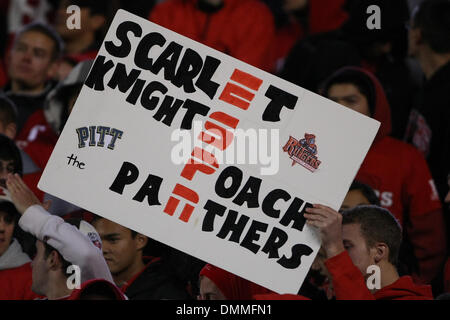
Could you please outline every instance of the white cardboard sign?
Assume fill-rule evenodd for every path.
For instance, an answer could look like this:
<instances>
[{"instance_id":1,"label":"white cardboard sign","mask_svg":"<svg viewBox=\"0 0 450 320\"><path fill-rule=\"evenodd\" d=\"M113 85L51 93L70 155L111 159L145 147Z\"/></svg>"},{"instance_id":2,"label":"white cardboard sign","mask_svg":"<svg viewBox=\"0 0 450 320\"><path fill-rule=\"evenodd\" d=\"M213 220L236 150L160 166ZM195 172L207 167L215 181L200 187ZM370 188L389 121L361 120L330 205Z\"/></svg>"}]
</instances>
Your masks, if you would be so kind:
<instances>
[{"instance_id":1,"label":"white cardboard sign","mask_svg":"<svg viewBox=\"0 0 450 320\"><path fill-rule=\"evenodd\" d=\"M233 58L122 10L119 9L39 183L42 190L240 276L280 293L297 293L321 244L316 231L304 223L303 210L315 202L338 209L378 130L378 122ZM221 154L236 147L236 132L241 129L261 133L258 137L264 139L264 132L275 132L278 136L272 156L279 161L270 176L267 163L231 163L219 160ZM193 143L185 163L175 164L173 160L180 142L173 139L174 132L191 135ZM251 143L240 155L249 159L262 149L263 143L253 150Z\"/></svg>"}]
</instances>

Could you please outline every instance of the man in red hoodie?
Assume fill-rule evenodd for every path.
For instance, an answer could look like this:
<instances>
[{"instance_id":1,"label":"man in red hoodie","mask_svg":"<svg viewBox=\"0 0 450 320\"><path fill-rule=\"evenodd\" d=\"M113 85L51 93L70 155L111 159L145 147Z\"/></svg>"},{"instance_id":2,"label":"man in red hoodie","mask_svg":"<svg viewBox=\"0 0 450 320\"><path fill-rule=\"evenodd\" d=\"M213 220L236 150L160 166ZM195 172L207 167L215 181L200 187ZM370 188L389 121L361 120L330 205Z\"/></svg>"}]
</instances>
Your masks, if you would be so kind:
<instances>
[{"instance_id":1,"label":"man in red hoodie","mask_svg":"<svg viewBox=\"0 0 450 320\"><path fill-rule=\"evenodd\" d=\"M397 218L404 229L404 243L400 255L400 261L404 270L398 270L403 273L412 274L417 283L430 283L442 269L445 257L446 248L445 241L445 229L443 221L442 208L430 171L424 158L419 151L412 146L388 136L391 130L390 108L383 89L377 79L370 73L358 68L348 67L339 70L326 81L323 87L323 95L347 107L381 122L380 129L357 174L356 179L372 187L378 195L380 199L381 206L389 210Z\"/></svg>"},{"instance_id":2,"label":"man in red hoodie","mask_svg":"<svg viewBox=\"0 0 450 320\"><path fill-rule=\"evenodd\" d=\"M150 15L149 20L162 26L245 62L267 71L271 71L274 64L269 54L274 40L275 29L272 14L265 4L257 0L169 0L156 5Z\"/></svg>"},{"instance_id":3,"label":"man in red hoodie","mask_svg":"<svg viewBox=\"0 0 450 320\"><path fill-rule=\"evenodd\" d=\"M399 276L396 267L402 236L401 227L393 215L386 209L372 205L362 205L346 211L341 214L323 205L316 204L311 208L307 208L305 215L308 224L318 229L322 240L322 246L326 253L327 259L325 265L331 276L336 299L341 300L429 300L433 299L430 285L416 285L410 276Z\"/></svg>"}]
</instances>

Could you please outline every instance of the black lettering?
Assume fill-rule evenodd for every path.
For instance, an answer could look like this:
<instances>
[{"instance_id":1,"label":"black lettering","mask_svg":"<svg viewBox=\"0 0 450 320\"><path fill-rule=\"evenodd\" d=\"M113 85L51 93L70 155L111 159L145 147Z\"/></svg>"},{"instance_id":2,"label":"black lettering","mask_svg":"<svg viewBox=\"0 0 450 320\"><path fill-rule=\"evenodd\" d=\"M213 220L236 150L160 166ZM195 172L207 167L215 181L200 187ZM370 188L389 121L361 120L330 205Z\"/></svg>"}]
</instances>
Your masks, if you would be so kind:
<instances>
[{"instance_id":1,"label":"black lettering","mask_svg":"<svg viewBox=\"0 0 450 320\"><path fill-rule=\"evenodd\" d=\"M217 179L215 186L215 191L218 196L228 199L234 196L238 190L241 184L243 176L243 172L238 168L233 166L229 166L223 170ZM225 184L229 177L232 179L231 185L227 188Z\"/></svg>"},{"instance_id":2,"label":"black lettering","mask_svg":"<svg viewBox=\"0 0 450 320\"><path fill-rule=\"evenodd\" d=\"M302 256L309 256L313 251L311 248L306 245L302 244L296 244L291 248L292 255L289 259L285 255L276 262L280 264L280 265L287 269L294 269L300 266Z\"/></svg>"},{"instance_id":3,"label":"black lettering","mask_svg":"<svg viewBox=\"0 0 450 320\"><path fill-rule=\"evenodd\" d=\"M302 231L306 220L303 215L304 211L304 208L300 213L300 209L304 201L296 197L293 201L284 215L280 221L280 225L281 224L285 226L288 226L292 220L294 222L292 226L292 228ZM305 206L305 209L308 204L308 202Z\"/></svg>"},{"instance_id":4,"label":"black lettering","mask_svg":"<svg viewBox=\"0 0 450 320\"><path fill-rule=\"evenodd\" d=\"M198 114L205 116L207 115L210 109L209 107L198 102L194 101L190 99L187 99L183 105L183 108L187 110L181 124L181 129L186 129L190 130L192 127L192 122L194 118L195 115Z\"/></svg>"},{"instance_id":5,"label":"black lettering","mask_svg":"<svg viewBox=\"0 0 450 320\"><path fill-rule=\"evenodd\" d=\"M262 252L270 254L269 255L269 259L275 258L279 258L279 255L278 250L287 242L288 238L288 237L287 233L282 230L278 228L274 227L271 233L262 250Z\"/></svg>"},{"instance_id":6,"label":"black lettering","mask_svg":"<svg viewBox=\"0 0 450 320\"><path fill-rule=\"evenodd\" d=\"M277 201L281 199L288 201L291 197L288 192L285 191L281 189L275 189L268 194L263 201L262 206L262 211L268 216L274 218L279 218L280 214L280 210L275 210L274 206Z\"/></svg>"},{"instance_id":7,"label":"black lettering","mask_svg":"<svg viewBox=\"0 0 450 320\"><path fill-rule=\"evenodd\" d=\"M208 95L210 99L213 99L220 85L217 83L212 81L211 79L214 74L221 63L220 60L210 56L207 56L204 63L203 68L195 84L199 89Z\"/></svg>"},{"instance_id":8,"label":"black lettering","mask_svg":"<svg viewBox=\"0 0 450 320\"><path fill-rule=\"evenodd\" d=\"M128 102L134 105L136 104L137 100L139 97L146 82L147 81L145 81L141 79L137 79L133 87L126 100Z\"/></svg>"},{"instance_id":9,"label":"black lettering","mask_svg":"<svg viewBox=\"0 0 450 320\"><path fill-rule=\"evenodd\" d=\"M88 87L97 91L104 91L104 79L105 75L110 69L114 67L114 63L110 60L105 62L105 56L99 55L95 61L85 82Z\"/></svg>"},{"instance_id":10,"label":"black lettering","mask_svg":"<svg viewBox=\"0 0 450 320\"><path fill-rule=\"evenodd\" d=\"M183 90L187 93L191 93L196 91L193 83L193 79L197 76L202 69L203 61L200 55L195 51L189 48L188 48L185 53L179 67L178 68L175 76L172 82L175 86L179 88L183 86Z\"/></svg>"},{"instance_id":11,"label":"black lettering","mask_svg":"<svg viewBox=\"0 0 450 320\"><path fill-rule=\"evenodd\" d=\"M229 210L225 221L222 226L222 227L216 236L224 240L231 231L231 235L229 241L240 243L240 237L249 219L249 217L245 215L241 215L241 216L237 222L238 212L233 210Z\"/></svg>"},{"instance_id":12,"label":"black lettering","mask_svg":"<svg viewBox=\"0 0 450 320\"><path fill-rule=\"evenodd\" d=\"M178 61L183 47L175 42L171 42L157 59L152 66L151 70L154 74L158 74L163 67L164 69L164 76L165 80L172 81L175 75L176 67Z\"/></svg>"},{"instance_id":13,"label":"black lettering","mask_svg":"<svg viewBox=\"0 0 450 320\"><path fill-rule=\"evenodd\" d=\"M168 96L165 96L163 101L160 107L157 112L153 117L155 119L159 121L164 117L164 119L162 122L168 126L170 126L176 114L180 108L183 104L184 100L176 99L174 103L174 97L166 95Z\"/></svg>"},{"instance_id":14,"label":"black lettering","mask_svg":"<svg viewBox=\"0 0 450 320\"><path fill-rule=\"evenodd\" d=\"M147 85L142 94L141 99L141 103L144 108L148 110L154 110L157 106L159 101L159 97L153 97L152 95L155 91L160 92L163 94L166 94L168 90L163 84L157 81L152 81Z\"/></svg>"},{"instance_id":15,"label":"black lettering","mask_svg":"<svg viewBox=\"0 0 450 320\"><path fill-rule=\"evenodd\" d=\"M216 215L222 216L225 214L226 208L226 207L219 204L211 200L208 200L203 208L207 210L207 211L204 217L203 223L202 226L202 231L211 232L214 230L214 220Z\"/></svg>"},{"instance_id":16,"label":"black lettering","mask_svg":"<svg viewBox=\"0 0 450 320\"><path fill-rule=\"evenodd\" d=\"M146 196L148 201L149 206L156 205L161 205L161 204L158 199L159 190L162 182L163 180L162 178L154 175L149 174L149 175L144 183L138 192L133 198L133 200L135 200L139 202L143 201Z\"/></svg>"},{"instance_id":17,"label":"black lettering","mask_svg":"<svg viewBox=\"0 0 450 320\"><path fill-rule=\"evenodd\" d=\"M264 112L262 118L265 121L276 122L280 121L280 114L283 107L293 110L295 108L298 98L298 97L284 91L271 85L268 89L265 94L265 96L271 99L270 103L269 103Z\"/></svg>"},{"instance_id":18,"label":"black lettering","mask_svg":"<svg viewBox=\"0 0 450 320\"><path fill-rule=\"evenodd\" d=\"M132 69L129 74L127 74L125 65L121 63L118 63L110 80L108 84L109 88L115 89L117 86L121 92L124 93L128 91L129 89L136 81L141 72L141 71L136 69Z\"/></svg>"},{"instance_id":19,"label":"black lettering","mask_svg":"<svg viewBox=\"0 0 450 320\"><path fill-rule=\"evenodd\" d=\"M247 202L247 208L255 208L259 207L259 201L258 197L262 180L261 179L250 176L246 184L245 185L232 202L238 205L242 206L244 202Z\"/></svg>"},{"instance_id":20,"label":"black lettering","mask_svg":"<svg viewBox=\"0 0 450 320\"><path fill-rule=\"evenodd\" d=\"M165 44L166 40L162 34L156 32L152 32L144 36L137 47L134 59L136 66L142 69L147 70L152 70L152 66L153 60L150 58L148 56L151 48L156 45L161 47Z\"/></svg>"},{"instance_id":21,"label":"black lettering","mask_svg":"<svg viewBox=\"0 0 450 320\"><path fill-rule=\"evenodd\" d=\"M124 162L120 170L113 183L110 187L109 189L117 193L122 194L125 186L134 183L137 179L139 175L139 171L137 167L133 164L129 162Z\"/></svg>"},{"instance_id":22,"label":"black lettering","mask_svg":"<svg viewBox=\"0 0 450 320\"><path fill-rule=\"evenodd\" d=\"M248 231L240 245L245 248L249 250L255 254L259 251L260 247L261 246L254 243L260 239L260 234L259 236L258 232L266 232L267 228L268 228L268 224L253 220L251 224Z\"/></svg>"},{"instance_id":23,"label":"black lettering","mask_svg":"<svg viewBox=\"0 0 450 320\"><path fill-rule=\"evenodd\" d=\"M105 48L108 52L110 54L114 56L119 58L123 58L128 56L131 50L131 44L128 38L128 32L132 32L136 37L141 37L142 33L142 29L137 23L129 21L125 21L120 24L117 28L116 33L117 38L121 41L121 45L117 46L111 41L105 41Z\"/></svg>"}]
</instances>

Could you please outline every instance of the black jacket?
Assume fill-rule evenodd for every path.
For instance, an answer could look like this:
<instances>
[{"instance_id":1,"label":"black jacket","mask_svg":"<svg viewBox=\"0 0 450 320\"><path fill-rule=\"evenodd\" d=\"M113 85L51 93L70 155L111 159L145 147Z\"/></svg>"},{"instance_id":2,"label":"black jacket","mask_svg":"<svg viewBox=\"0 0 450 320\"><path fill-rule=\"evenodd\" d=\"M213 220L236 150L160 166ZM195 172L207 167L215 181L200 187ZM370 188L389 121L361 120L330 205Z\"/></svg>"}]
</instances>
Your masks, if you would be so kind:
<instances>
[{"instance_id":1,"label":"black jacket","mask_svg":"<svg viewBox=\"0 0 450 320\"><path fill-rule=\"evenodd\" d=\"M424 88L417 107L410 116L409 125L406 136L406 140L414 145L423 152L427 160L441 200L443 201L448 191L447 177L450 172L450 62L438 70L425 84Z\"/></svg>"},{"instance_id":2,"label":"black jacket","mask_svg":"<svg viewBox=\"0 0 450 320\"><path fill-rule=\"evenodd\" d=\"M26 123L28 119L34 112L38 110L43 109L45 100L49 92L53 89L57 82L50 81L41 93L37 94L13 93L10 89L9 83L3 90L7 97L14 103L17 108L18 113L17 126L17 132L20 133L20 131Z\"/></svg>"},{"instance_id":3,"label":"black jacket","mask_svg":"<svg viewBox=\"0 0 450 320\"><path fill-rule=\"evenodd\" d=\"M175 275L171 272L169 267L160 259L156 258L144 258L145 268L126 284L121 289L130 300L187 300L191 299L186 290L184 283L177 279Z\"/></svg>"}]
</instances>

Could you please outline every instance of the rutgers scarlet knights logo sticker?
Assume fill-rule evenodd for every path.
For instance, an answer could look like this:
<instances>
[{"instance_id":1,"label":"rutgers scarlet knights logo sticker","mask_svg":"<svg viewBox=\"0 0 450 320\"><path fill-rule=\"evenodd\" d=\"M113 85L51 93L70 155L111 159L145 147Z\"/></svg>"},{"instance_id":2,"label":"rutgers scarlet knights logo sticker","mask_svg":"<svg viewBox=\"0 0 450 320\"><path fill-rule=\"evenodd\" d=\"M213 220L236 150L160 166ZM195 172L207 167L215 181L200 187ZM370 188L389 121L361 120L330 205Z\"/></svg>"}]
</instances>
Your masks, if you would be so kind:
<instances>
[{"instance_id":1,"label":"rutgers scarlet knights logo sticker","mask_svg":"<svg viewBox=\"0 0 450 320\"><path fill-rule=\"evenodd\" d=\"M292 167L297 163L308 169L309 171L314 172L317 170L321 162L317 157L317 147L315 143L315 135L311 134L305 133L303 139L299 140L295 139L294 137L290 136L288 141L284 147L283 146L283 151L288 153L289 157L293 160Z\"/></svg>"}]
</instances>

